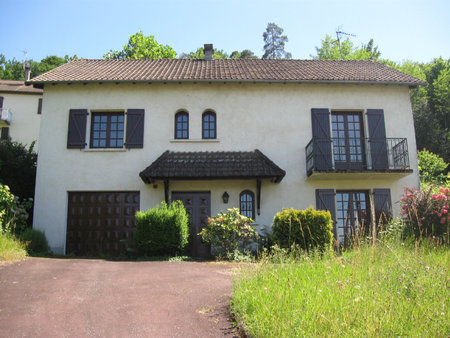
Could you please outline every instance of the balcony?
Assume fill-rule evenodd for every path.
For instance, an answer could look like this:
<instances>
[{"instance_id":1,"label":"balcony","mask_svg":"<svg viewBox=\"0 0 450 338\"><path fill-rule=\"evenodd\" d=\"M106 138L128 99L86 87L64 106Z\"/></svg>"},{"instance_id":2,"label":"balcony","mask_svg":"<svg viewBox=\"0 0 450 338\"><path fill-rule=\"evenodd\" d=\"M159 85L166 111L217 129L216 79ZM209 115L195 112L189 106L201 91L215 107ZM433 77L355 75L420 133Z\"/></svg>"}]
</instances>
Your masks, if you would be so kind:
<instances>
[{"instance_id":1,"label":"balcony","mask_svg":"<svg viewBox=\"0 0 450 338\"><path fill-rule=\"evenodd\" d=\"M313 138L308 144L305 149L306 153L306 166L308 178L327 179L333 179L340 178L351 179L392 178L396 176L402 177L412 173L409 161L408 143L406 138L388 138L384 139L362 138L335 138L325 139Z\"/></svg>"},{"instance_id":2,"label":"balcony","mask_svg":"<svg viewBox=\"0 0 450 338\"><path fill-rule=\"evenodd\" d=\"M10 125L11 121L12 114L11 113L10 109L0 109L0 126L2 126L2 127Z\"/></svg>"}]
</instances>

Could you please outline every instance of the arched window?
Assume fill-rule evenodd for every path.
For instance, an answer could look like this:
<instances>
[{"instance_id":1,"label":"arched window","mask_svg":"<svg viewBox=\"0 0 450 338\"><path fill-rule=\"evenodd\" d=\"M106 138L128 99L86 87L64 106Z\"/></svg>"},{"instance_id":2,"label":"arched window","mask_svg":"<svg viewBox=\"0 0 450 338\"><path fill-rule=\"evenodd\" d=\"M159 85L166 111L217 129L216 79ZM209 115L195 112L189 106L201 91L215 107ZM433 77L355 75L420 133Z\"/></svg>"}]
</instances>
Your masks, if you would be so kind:
<instances>
[{"instance_id":1,"label":"arched window","mask_svg":"<svg viewBox=\"0 0 450 338\"><path fill-rule=\"evenodd\" d=\"M240 192L240 214L247 217L251 218L255 221L255 208L254 197L254 193L248 190L247 190Z\"/></svg>"},{"instance_id":2,"label":"arched window","mask_svg":"<svg viewBox=\"0 0 450 338\"><path fill-rule=\"evenodd\" d=\"M189 116L187 112L183 111L179 112L175 115L175 139L188 139L189 137Z\"/></svg>"},{"instance_id":3,"label":"arched window","mask_svg":"<svg viewBox=\"0 0 450 338\"><path fill-rule=\"evenodd\" d=\"M214 112L208 111L204 113L203 112L202 121L202 138L205 139L215 139L217 138L216 127L216 115Z\"/></svg>"}]
</instances>

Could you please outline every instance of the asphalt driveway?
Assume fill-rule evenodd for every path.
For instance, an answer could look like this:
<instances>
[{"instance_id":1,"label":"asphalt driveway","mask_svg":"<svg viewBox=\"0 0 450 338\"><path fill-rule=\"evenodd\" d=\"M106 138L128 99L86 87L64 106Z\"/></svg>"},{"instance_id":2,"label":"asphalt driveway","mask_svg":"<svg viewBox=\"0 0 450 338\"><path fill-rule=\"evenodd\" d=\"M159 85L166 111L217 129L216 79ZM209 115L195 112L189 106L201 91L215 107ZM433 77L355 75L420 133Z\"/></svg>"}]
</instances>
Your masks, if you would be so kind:
<instances>
[{"instance_id":1,"label":"asphalt driveway","mask_svg":"<svg viewBox=\"0 0 450 338\"><path fill-rule=\"evenodd\" d=\"M117 262L99 260L68 259L31 258L21 262L0 266L0 337L216 337L225 336L232 337L236 335L229 318L228 307L231 291L232 265L209 262Z\"/></svg>"}]
</instances>

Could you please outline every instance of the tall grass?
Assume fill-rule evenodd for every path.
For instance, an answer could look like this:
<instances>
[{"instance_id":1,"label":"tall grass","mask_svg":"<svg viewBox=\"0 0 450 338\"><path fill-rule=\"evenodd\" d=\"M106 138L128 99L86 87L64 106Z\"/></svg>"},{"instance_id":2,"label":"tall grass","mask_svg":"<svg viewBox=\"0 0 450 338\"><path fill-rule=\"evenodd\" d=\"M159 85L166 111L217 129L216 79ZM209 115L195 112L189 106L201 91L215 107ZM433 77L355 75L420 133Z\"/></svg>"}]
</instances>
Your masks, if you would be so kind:
<instances>
[{"instance_id":1,"label":"tall grass","mask_svg":"<svg viewBox=\"0 0 450 338\"><path fill-rule=\"evenodd\" d=\"M26 245L18 239L12 234L8 232L4 232L0 231L0 262L5 262L17 261L23 259L27 256Z\"/></svg>"},{"instance_id":2,"label":"tall grass","mask_svg":"<svg viewBox=\"0 0 450 338\"><path fill-rule=\"evenodd\" d=\"M449 304L448 290L449 278L449 250L443 246L387 244L381 243L375 246L366 245L344 253L340 256L314 257L284 254L281 250L270 256L266 255L259 263L242 270L234 279L231 310L240 326L252 336L257 337L340 336L436 336L448 337L450 333L448 308Z\"/></svg>"}]
</instances>

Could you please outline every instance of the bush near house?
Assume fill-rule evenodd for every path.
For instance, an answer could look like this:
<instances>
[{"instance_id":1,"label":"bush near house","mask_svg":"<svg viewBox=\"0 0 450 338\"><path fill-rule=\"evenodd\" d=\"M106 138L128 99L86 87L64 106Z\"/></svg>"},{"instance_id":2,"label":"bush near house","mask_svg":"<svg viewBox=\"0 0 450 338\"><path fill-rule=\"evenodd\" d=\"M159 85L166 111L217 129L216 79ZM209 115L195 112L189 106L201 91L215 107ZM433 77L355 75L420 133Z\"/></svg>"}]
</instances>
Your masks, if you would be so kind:
<instances>
[{"instance_id":1,"label":"bush near house","mask_svg":"<svg viewBox=\"0 0 450 338\"><path fill-rule=\"evenodd\" d=\"M322 251L330 249L332 245L333 236L332 231L333 223L329 211L315 210L311 207L305 210L296 210L291 208L287 208L276 214L274 218L273 225L272 242L282 248L291 248L293 245L298 246L304 250L308 251L316 248Z\"/></svg>"},{"instance_id":2,"label":"bush near house","mask_svg":"<svg viewBox=\"0 0 450 338\"><path fill-rule=\"evenodd\" d=\"M28 254L36 256L43 256L49 253L50 251L47 240L44 233L41 231L29 228L27 228L19 237L22 242L26 244L26 249Z\"/></svg>"},{"instance_id":3,"label":"bush near house","mask_svg":"<svg viewBox=\"0 0 450 338\"><path fill-rule=\"evenodd\" d=\"M136 214L136 230L134 234L134 240L138 255L149 256L156 256L173 255L183 253L188 243L189 231L189 218L185 208L181 201L175 201L169 205L163 202L157 207L144 211L138 211Z\"/></svg>"},{"instance_id":4,"label":"bush near house","mask_svg":"<svg viewBox=\"0 0 450 338\"><path fill-rule=\"evenodd\" d=\"M226 213L221 212L216 216L209 218L207 226L199 233L203 240L216 248L218 253L220 254L224 253L227 257L232 258L237 255L236 251L239 249L239 246L244 249L252 239L257 239L259 236L252 224L253 220L240 214L239 209L235 208L233 209L228 209Z\"/></svg>"},{"instance_id":5,"label":"bush near house","mask_svg":"<svg viewBox=\"0 0 450 338\"><path fill-rule=\"evenodd\" d=\"M401 200L401 212L405 222L405 236L413 235L417 239L424 237L437 237L447 242L449 237L450 217L450 188L439 188L439 192L435 192L432 186L425 187L420 190L413 188L405 188L405 192Z\"/></svg>"}]
</instances>

